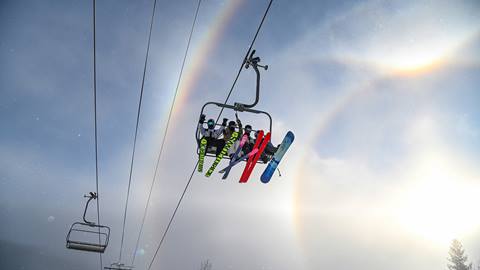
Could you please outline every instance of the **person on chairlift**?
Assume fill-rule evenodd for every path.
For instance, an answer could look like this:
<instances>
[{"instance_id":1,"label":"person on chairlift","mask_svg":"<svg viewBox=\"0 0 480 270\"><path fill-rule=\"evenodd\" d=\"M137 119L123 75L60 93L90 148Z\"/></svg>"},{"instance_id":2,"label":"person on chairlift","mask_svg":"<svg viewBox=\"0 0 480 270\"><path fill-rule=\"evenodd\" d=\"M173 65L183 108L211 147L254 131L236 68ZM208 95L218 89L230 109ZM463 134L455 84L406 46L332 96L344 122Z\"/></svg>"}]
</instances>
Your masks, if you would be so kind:
<instances>
[{"instance_id":1,"label":"person on chairlift","mask_svg":"<svg viewBox=\"0 0 480 270\"><path fill-rule=\"evenodd\" d=\"M260 160L264 163L268 163L268 162L273 156L277 150L278 146L276 147L269 141L260 157ZM250 136L252 129L250 125L246 125L245 128L245 132L249 137L249 138L248 142L244 145L243 150L244 153L248 153L252 150L256 140L258 134L258 130L254 132L254 139Z\"/></svg>"},{"instance_id":2,"label":"person on chairlift","mask_svg":"<svg viewBox=\"0 0 480 270\"><path fill-rule=\"evenodd\" d=\"M236 131L237 126L238 124L238 134L239 132L238 140L240 140L241 136L243 133L243 129L242 124L240 120L237 115L236 119L236 123L235 121L232 121L228 122L228 124L227 128L223 130L223 138L226 142L227 141L230 139L233 132Z\"/></svg>"},{"instance_id":3,"label":"person on chairlift","mask_svg":"<svg viewBox=\"0 0 480 270\"><path fill-rule=\"evenodd\" d=\"M238 124L238 133L239 135L234 143L230 149L228 149L228 155L230 156L234 154L239 145L242 133L243 133L243 129L241 121L240 121L237 116L237 121L231 121L229 122L227 127L223 131L223 140L224 140L226 144L227 142L231 137L232 135L236 130Z\"/></svg>"},{"instance_id":4,"label":"person on chairlift","mask_svg":"<svg viewBox=\"0 0 480 270\"><path fill-rule=\"evenodd\" d=\"M278 144L276 148L270 141L269 141L263 153L262 152L261 160L265 163L266 163L271 160L273 156L276 152L278 149L279 145Z\"/></svg>"},{"instance_id":5,"label":"person on chairlift","mask_svg":"<svg viewBox=\"0 0 480 270\"><path fill-rule=\"evenodd\" d=\"M249 153L252 150L255 143L255 138L251 136L252 131L252 127L251 125L247 125L246 124L245 129L243 134L248 136L248 140L247 141L244 145L242 149L242 155Z\"/></svg>"},{"instance_id":6,"label":"person on chairlift","mask_svg":"<svg viewBox=\"0 0 480 270\"><path fill-rule=\"evenodd\" d=\"M225 144L225 139L219 139L220 135L222 134L226 127L228 119L223 117L222 125L217 129L215 129L215 120L210 118L207 122L207 128L204 128L203 124L204 124L206 117L203 113L200 117L198 126L198 130L202 137L205 137L207 140L207 150L211 147L216 147L216 156L220 153L223 148Z\"/></svg>"}]
</instances>

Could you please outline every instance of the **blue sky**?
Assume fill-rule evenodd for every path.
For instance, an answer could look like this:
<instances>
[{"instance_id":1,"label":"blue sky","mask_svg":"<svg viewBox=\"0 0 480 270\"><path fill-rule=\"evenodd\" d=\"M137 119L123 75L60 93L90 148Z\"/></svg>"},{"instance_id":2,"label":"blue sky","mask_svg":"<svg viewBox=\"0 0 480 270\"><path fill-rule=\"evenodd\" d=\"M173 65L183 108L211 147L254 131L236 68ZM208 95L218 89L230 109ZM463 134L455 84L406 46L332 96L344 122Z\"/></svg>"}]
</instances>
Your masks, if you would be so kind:
<instances>
[{"instance_id":1,"label":"blue sky","mask_svg":"<svg viewBox=\"0 0 480 270\"><path fill-rule=\"evenodd\" d=\"M261 99L257 107L273 114L273 142L277 145L288 130L294 131L297 139L281 165L282 177L277 176L266 186L257 181L262 170L258 167L247 185L237 184L241 169L233 170L228 182L221 182L219 175L208 179L196 174L172 228L154 264L154 268L195 269L208 258L217 269L444 269L450 240L458 237L474 264L480 263L480 220L475 214L479 200L480 122L479 95L480 4L476 1L297 1L275 0L254 48L270 70L263 72ZM0 6L0 214L0 267L12 269L99 269L98 255L65 250L65 235L71 223L81 218L83 194L95 188L93 134L91 1L1 1ZM207 101L223 101L268 2L203 0L169 132L136 265L141 270L151 259L163 231L196 160L194 134L200 108ZM103 258L105 265L118 259L121 229L138 100L152 1L108 1L97 1L97 70L100 186L102 222L112 228L111 242ZM147 73L126 231L125 264L131 259L168 114L197 1L158 1ZM252 70L244 70L230 100L246 102L254 98L254 75ZM236 6L217 38L205 45L224 9ZM265 120L241 114L243 121L261 129Z\"/></svg>"}]
</instances>

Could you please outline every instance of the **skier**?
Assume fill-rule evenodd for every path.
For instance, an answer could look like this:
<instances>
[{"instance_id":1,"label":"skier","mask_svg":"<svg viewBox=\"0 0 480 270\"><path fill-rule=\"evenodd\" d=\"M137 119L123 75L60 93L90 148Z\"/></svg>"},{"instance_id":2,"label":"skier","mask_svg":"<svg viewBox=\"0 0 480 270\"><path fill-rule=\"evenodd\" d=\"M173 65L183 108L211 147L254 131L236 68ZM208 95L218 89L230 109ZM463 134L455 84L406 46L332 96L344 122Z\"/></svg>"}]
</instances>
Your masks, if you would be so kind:
<instances>
[{"instance_id":1,"label":"skier","mask_svg":"<svg viewBox=\"0 0 480 270\"><path fill-rule=\"evenodd\" d=\"M252 127L251 125L246 125L245 128L243 135L244 134L248 136L248 140L247 141L243 147L242 152L243 152L242 155L249 153L253 148L255 142L255 138L251 137Z\"/></svg>"},{"instance_id":2,"label":"skier","mask_svg":"<svg viewBox=\"0 0 480 270\"><path fill-rule=\"evenodd\" d=\"M227 127L223 131L223 139L226 143L231 137L233 132L235 132L238 124L238 134L243 134L243 129L242 124L240 120L237 115L236 123L235 121L231 121L229 122ZM237 140L233 146L227 152L229 156L233 155L238 147L239 147L239 141L241 138L241 136L238 136Z\"/></svg>"},{"instance_id":3,"label":"skier","mask_svg":"<svg viewBox=\"0 0 480 270\"><path fill-rule=\"evenodd\" d=\"M207 128L206 130L203 126L206 117L203 113L200 117L198 127L197 129L201 136L206 138L207 140L207 149L211 147L216 147L216 156L220 153L223 148L225 144L225 140L223 139L219 139L220 136L223 132L224 131L227 124L228 119L223 117L223 121L221 127L217 129L215 129L215 120L210 118L207 122Z\"/></svg>"},{"instance_id":4,"label":"skier","mask_svg":"<svg viewBox=\"0 0 480 270\"><path fill-rule=\"evenodd\" d=\"M239 134L243 134L243 129L242 124L240 120L237 115L236 119L236 123L235 121L230 121L228 124L227 128L223 130L223 138L226 142L227 141L230 139L232 133L236 130L238 124L238 132Z\"/></svg>"}]
</instances>

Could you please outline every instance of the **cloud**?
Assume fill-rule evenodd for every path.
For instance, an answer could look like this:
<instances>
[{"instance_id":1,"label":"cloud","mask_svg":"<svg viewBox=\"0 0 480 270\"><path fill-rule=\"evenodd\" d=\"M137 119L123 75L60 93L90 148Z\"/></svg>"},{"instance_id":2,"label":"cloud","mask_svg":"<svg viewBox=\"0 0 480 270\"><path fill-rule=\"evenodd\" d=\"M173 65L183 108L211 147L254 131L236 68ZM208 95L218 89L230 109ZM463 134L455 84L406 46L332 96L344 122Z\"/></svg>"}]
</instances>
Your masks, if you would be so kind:
<instances>
[{"instance_id":1,"label":"cloud","mask_svg":"<svg viewBox=\"0 0 480 270\"><path fill-rule=\"evenodd\" d=\"M477 180L480 173L466 156L455 151L445 137L439 136L441 127L436 114L414 119L406 131L398 135L408 142L409 153L398 160L399 165L388 170L378 170L368 165L368 149L363 149L366 158L363 163L347 154L344 159L332 158L324 158L311 149L299 170L296 199L297 203L296 213L298 230L306 253L312 266L329 268L334 266L340 256L349 258L339 269L346 269L359 265L373 269L380 268L387 263L387 258L402 256L402 262L389 266L395 269L415 268L422 265L428 268L441 267L445 262L434 258L443 258L451 237L466 239L475 233L480 221L472 215L473 207L479 203L474 194L480 187ZM420 259L417 253L427 254Z\"/></svg>"}]
</instances>

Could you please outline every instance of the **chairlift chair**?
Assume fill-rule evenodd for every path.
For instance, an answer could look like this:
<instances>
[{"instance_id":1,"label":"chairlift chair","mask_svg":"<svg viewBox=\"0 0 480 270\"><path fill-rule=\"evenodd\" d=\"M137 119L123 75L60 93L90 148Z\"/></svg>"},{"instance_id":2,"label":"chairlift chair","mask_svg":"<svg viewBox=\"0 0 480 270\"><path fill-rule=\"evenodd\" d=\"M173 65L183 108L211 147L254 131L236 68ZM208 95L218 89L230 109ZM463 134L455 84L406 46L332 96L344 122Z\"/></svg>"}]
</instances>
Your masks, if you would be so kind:
<instances>
[{"instance_id":1,"label":"chairlift chair","mask_svg":"<svg viewBox=\"0 0 480 270\"><path fill-rule=\"evenodd\" d=\"M133 266L126 266L125 264L121 263L113 263L109 266L105 266L104 269L113 270L130 270L134 268Z\"/></svg>"},{"instance_id":2,"label":"chairlift chair","mask_svg":"<svg viewBox=\"0 0 480 270\"><path fill-rule=\"evenodd\" d=\"M268 69L268 65L263 65L257 64L261 61L259 57L254 57L255 51L254 49L250 55L246 60L245 58L244 66L247 70L251 65L256 73L256 97L254 103L250 104L245 104L236 102L232 105L216 102L208 102L203 105L200 113L200 117L203 114L206 107L211 105L219 107L223 109L227 109L232 110L236 112L244 112L256 114L262 114L267 116L269 121L269 132L272 133L272 117L268 112L259 110L253 109L259 101L260 83L260 73L258 67L260 67L266 70ZM197 154L200 155L200 148L199 143L201 139L201 135L197 127L195 135L197 143ZM215 153L206 152L204 156L216 157ZM229 159L229 156L224 156L223 159ZM216 123L216 126L221 126L220 124Z\"/></svg>"},{"instance_id":3,"label":"chairlift chair","mask_svg":"<svg viewBox=\"0 0 480 270\"><path fill-rule=\"evenodd\" d=\"M103 253L108 245L110 233L110 228L102 225L98 225L93 222L86 220L86 214L89 204L91 200L97 199L97 194L93 192L90 192L89 195L84 195L84 197L89 198L86 204L84 211L83 218L83 222L77 222L73 223L66 237L66 247L70 249L99 253Z\"/></svg>"}]
</instances>

